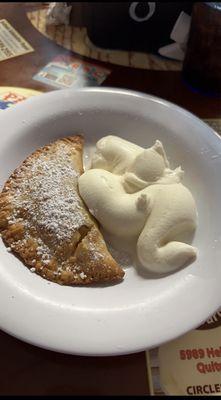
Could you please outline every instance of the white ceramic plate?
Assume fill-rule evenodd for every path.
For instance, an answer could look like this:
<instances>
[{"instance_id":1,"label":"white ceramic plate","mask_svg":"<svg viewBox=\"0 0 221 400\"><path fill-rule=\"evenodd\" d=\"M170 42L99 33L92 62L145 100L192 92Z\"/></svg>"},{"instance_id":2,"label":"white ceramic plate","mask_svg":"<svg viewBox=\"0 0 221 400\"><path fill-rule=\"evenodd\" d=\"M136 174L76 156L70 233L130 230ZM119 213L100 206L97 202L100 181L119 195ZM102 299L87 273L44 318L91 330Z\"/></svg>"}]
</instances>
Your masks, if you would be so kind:
<instances>
[{"instance_id":1,"label":"white ceramic plate","mask_svg":"<svg viewBox=\"0 0 221 400\"><path fill-rule=\"evenodd\" d=\"M86 146L86 155L90 152L97 140L103 136L112 133L132 141L139 145L149 147L157 139L162 140L173 167L181 164L186 173L184 182L191 190L196 200L199 214L199 223L193 244L200 251L197 260L190 266L169 276L158 279L145 279L137 274L133 267L127 269L123 283L107 287L64 287L51 283L32 273L0 243L0 329L25 341L48 349L75 354L88 355L114 355L140 351L173 339L196 327L218 309L221 304L221 292L220 288L221 276L221 238L220 234L221 218L220 206L221 190L220 182L221 170L221 140L208 126L188 112L164 100L135 92L103 88L74 91L70 90L58 91L32 98L0 114L1 137L0 146L0 180L1 186L9 175L27 155L38 147L63 136L84 132Z\"/></svg>"}]
</instances>

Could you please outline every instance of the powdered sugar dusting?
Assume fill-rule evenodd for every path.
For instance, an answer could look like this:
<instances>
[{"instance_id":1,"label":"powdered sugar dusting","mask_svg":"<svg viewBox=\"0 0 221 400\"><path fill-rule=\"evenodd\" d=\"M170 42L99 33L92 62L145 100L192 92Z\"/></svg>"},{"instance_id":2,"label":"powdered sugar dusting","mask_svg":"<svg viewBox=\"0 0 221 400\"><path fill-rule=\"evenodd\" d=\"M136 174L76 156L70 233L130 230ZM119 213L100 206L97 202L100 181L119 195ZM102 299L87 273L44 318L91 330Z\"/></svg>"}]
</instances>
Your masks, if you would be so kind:
<instances>
[{"instance_id":1,"label":"powdered sugar dusting","mask_svg":"<svg viewBox=\"0 0 221 400\"><path fill-rule=\"evenodd\" d=\"M22 179L20 185L15 194L14 201L17 206L22 208L27 212L33 223L38 229L43 230L48 234L53 242L59 244L64 241L70 240L74 232L86 222L82 214L82 206L81 201L76 194L77 181L78 175L70 163L70 157L67 157L67 147L63 143L59 148L54 155L42 154L31 166L29 171L30 179ZM24 168L18 173L21 178L26 176ZM28 200L26 198L25 194L28 194Z\"/></svg>"},{"instance_id":2,"label":"powdered sugar dusting","mask_svg":"<svg viewBox=\"0 0 221 400\"><path fill-rule=\"evenodd\" d=\"M17 173L12 202L14 210L8 221L9 225L22 222L26 229L25 233L24 242L31 237L29 233L32 227L43 236L43 240L38 238L38 245L36 250L38 259L40 259L43 265L47 266L50 262L56 250L61 246L70 243L73 236L83 226L91 226L91 221L85 212L83 203L77 192L77 186L79 173L71 166L70 150L68 145L64 143L59 143L59 147L53 152L40 153L38 157L20 168ZM30 269L34 272L35 258L32 262L33 267ZM57 271L59 271L63 265L62 259ZM21 216L20 209L25 214L25 218ZM82 274L80 279L85 279L86 276ZM49 246L45 244L47 242Z\"/></svg>"},{"instance_id":3,"label":"powdered sugar dusting","mask_svg":"<svg viewBox=\"0 0 221 400\"><path fill-rule=\"evenodd\" d=\"M37 250L37 256L41 258L41 261L43 265L48 265L50 262L52 256L51 252L48 247L44 243L41 239L38 239L38 246L36 250Z\"/></svg>"},{"instance_id":4,"label":"powdered sugar dusting","mask_svg":"<svg viewBox=\"0 0 221 400\"><path fill-rule=\"evenodd\" d=\"M81 279L86 279L87 277L87 275L83 272L82 272L79 274Z\"/></svg>"}]
</instances>

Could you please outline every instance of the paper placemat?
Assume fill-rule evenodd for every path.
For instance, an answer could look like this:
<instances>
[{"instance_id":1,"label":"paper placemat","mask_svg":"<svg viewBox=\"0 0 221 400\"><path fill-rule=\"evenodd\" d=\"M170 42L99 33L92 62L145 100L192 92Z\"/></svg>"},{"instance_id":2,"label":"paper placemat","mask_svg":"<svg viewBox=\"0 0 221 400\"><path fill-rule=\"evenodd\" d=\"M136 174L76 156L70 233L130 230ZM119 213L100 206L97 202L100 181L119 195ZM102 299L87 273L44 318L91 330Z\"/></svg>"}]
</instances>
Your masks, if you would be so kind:
<instances>
[{"instance_id":1,"label":"paper placemat","mask_svg":"<svg viewBox=\"0 0 221 400\"><path fill-rule=\"evenodd\" d=\"M92 44L88 37L86 28L78 27L74 27L70 25L50 26L46 26L46 18L47 8L41 8L43 9L27 12L27 17L36 29L45 36L61 46L78 54L93 59L119 65L144 69L177 71L182 69L182 62L163 59L162 58L151 54L131 51L124 51L103 49L99 48Z\"/></svg>"},{"instance_id":2,"label":"paper placemat","mask_svg":"<svg viewBox=\"0 0 221 400\"><path fill-rule=\"evenodd\" d=\"M0 111L8 108L18 103L27 99L27 98L41 94L42 92L30 89L25 88L13 87L0 87Z\"/></svg>"},{"instance_id":3,"label":"paper placemat","mask_svg":"<svg viewBox=\"0 0 221 400\"><path fill-rule=\"evenodd\" d=\"M192 331L177 339L152 350L146 352L147 365L148 371L148 379L151 395L188 395L192 396L207 395L221 395L221 308L200 327Z\"/></svg>"},{"instance_id":4,"label":"paper placemat","mask_svg":"<svg viewBox=\"0 0 221 400\"><path fill-rule=\"evenodd\" d=\"M6 19L1 19L0 22L0 61L6 60L12 58L29 53L34 51L34 50L30 44L20 35Z\"/></svg>"}]
</instances>

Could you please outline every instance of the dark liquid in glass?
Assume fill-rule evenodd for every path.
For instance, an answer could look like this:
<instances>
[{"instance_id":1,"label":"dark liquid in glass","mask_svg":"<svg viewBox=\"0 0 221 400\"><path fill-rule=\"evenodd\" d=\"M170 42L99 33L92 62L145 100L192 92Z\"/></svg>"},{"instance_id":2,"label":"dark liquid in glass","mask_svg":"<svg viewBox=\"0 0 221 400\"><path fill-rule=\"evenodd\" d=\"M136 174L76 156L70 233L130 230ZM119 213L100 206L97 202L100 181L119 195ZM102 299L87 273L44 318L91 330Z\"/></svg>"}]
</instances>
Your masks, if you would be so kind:
<instances>
[{"instance_id":1,"label":"dark liquid in glass","mask_svg":"<svg viewBox=\"0 0 221 400\"><path fill-rule=\"evenodd\" d=\"M200 91L205 94L221 97L221 3L212 3L196 2L193 9L191 24L187 49L183 66L183 77L186 82L192 86L192 88Z\"/></svg>"}]
</instances>

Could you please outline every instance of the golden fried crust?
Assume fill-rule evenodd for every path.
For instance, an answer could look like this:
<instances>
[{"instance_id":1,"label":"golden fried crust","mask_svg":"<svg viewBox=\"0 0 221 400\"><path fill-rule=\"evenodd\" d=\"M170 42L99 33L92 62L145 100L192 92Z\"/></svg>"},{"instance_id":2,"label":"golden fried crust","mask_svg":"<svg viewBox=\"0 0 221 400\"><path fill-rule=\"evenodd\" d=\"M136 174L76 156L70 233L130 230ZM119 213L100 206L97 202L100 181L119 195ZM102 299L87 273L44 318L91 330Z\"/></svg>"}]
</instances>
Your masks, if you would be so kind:
<instances>
[{"instance_id":1,"label":"golden fried crust","mask_svg":"<svg viewBox=\"0 0 221 400\"><path fill-rule=\"evenodd\" d=\"M0 231L4 242L32 271L51 281L61 284L84 284L116 282L122 280L124 273L121 267L117 264L108 251L106 245L94 219L89 213L78 192L78 178L83 172L82 154L83 150L83 139L80 135L60 139L55 142L37 150L27 158L13 173L5 184L0 197Z\"/></svg>"}]
</instances>

